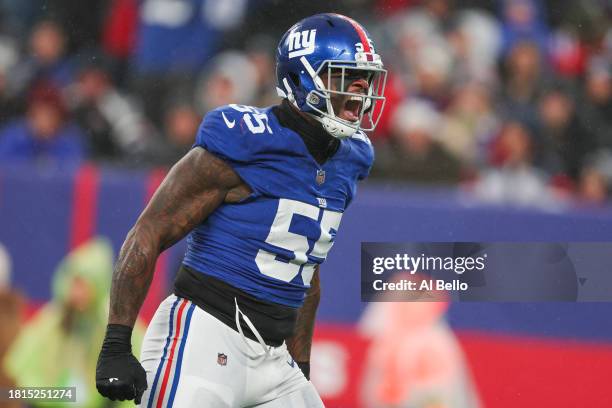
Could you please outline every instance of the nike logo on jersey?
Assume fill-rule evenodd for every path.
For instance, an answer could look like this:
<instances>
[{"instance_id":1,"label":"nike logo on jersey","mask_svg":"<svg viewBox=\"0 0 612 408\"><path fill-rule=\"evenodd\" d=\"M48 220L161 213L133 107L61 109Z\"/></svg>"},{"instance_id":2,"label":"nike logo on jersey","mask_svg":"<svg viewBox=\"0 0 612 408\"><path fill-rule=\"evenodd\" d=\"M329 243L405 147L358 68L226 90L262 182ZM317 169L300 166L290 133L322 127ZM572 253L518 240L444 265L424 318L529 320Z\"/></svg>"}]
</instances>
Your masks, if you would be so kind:
<instances>
[{"instance_id":1,"label":"nike logo on jersey","mask_svg":"<svg viewBox=\"0 0 612 408\"><path fill-rule=\"evenodd\" d=\"M224 113L225 112L222 112L222 116L224 121L228 128L232 129L235 125L235 120L229 121L226 117Z\"/></svg>"},{"instance_id":2,"label":"nike logo on jersey","mask_svg":"<svg viewBox=\"0 0 612 408\"><path fill-rule=\"evenodd\" d=\"M115 381L117 381L120 379L116 378L109 378L109 382L111 383Z\"/></svg>"}]
</instances>

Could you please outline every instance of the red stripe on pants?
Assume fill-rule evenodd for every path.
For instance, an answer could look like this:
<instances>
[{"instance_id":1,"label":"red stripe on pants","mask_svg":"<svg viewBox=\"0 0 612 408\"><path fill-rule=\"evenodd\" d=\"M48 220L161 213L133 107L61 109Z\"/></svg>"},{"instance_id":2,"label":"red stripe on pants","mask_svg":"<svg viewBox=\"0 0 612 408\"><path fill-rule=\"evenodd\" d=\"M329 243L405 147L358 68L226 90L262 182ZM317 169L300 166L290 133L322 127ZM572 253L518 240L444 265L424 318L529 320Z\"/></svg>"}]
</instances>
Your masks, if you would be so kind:
<instances>
[{"instance_id":1,"label":"red stripe on pants","mask_svg":"<svg viewBox=\"0 0 612 408\"><path fill-rule=\"evenodd\" d=\"M176 348L177 341L181 334L181 324L182 314L187 302L186 300L183 300L180 306L178 313L175 332L172 344L165 369L163 378L159 394L156 405L156 408L161 408L161 405L163 402L165 391L167 386L172 364L174 355Z\"/></svg>"}]
</instances>

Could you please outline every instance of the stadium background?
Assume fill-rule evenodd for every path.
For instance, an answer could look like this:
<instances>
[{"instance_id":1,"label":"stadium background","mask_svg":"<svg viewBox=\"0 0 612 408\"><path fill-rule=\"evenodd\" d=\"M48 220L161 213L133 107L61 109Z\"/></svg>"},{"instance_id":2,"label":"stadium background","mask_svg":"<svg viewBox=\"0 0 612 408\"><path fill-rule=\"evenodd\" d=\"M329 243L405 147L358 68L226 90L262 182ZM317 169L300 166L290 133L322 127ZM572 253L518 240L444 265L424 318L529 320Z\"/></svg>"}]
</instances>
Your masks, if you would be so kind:
<instances>
[{"instance_id":1,"label":"stadium background","mask_svg":"<svg viewBox=\"0 0 612 408\"><path fill-rule=\"evenodd\" d=\"M59 261L71 250L95 235L110 237L115 251L172 162L187 150L202 114L216 105L232 102L261 105L274 103L272 51L280 34L299 18L320 11L338 11L359 19L369 28L390 71L389 102L381 128L372 136L379 153L372 179L365 183L343 222L335 248L322 270L323 297L318 317L312 378L330 407L357 407L370 339L358 327L365 305L359 302L359 241L609 241L612 237L612 207L609 203L612 112L610 85L612 42L609 3L596 1L386 1L294 2L288 10L285 2L267 0L27 1L3 0L0 47L0 240L12 260L11 286L27 296L26 318L50 298L50 279ZM483 407L611 406L612 348L612 314L608 303L466 303L451 305L446 316L459 339ZM148 319L169 288L184 247L182 243L163 254L141 317ZM34 139L29 148L15 147L22 139ZM36 141L41 134L59 144Z\"/></svg>"}]
</instances>

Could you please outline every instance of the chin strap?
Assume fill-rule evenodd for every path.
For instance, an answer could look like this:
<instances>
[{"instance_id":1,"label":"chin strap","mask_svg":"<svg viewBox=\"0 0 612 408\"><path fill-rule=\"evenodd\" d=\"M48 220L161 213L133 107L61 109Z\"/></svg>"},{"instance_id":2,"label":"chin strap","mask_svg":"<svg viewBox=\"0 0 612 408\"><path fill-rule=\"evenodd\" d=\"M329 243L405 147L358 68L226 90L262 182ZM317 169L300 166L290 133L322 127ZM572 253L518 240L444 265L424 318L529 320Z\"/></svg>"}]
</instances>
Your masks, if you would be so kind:
<instances>
[{"instance_id":1,"label":"chin strap","mask_svg":"<svg viewBox=\"0 0 612 408\"><path fill-rule=\"evenodd\" d=\"M356 133L357 129L351 126L344 124L338 119L327 116L320 116L309 113L309 115L319 122L322 126L324 130L332 136L336 138L341 139L349 137Z\"/></svg>"}]
</instances>

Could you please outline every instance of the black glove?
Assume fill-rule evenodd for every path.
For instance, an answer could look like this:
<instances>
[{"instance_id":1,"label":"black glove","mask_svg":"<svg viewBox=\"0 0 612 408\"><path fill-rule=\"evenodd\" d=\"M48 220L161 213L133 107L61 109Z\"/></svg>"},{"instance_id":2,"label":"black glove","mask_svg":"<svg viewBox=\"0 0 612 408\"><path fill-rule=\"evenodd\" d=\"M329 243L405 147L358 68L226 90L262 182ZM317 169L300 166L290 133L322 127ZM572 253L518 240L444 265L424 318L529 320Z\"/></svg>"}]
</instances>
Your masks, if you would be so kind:
<instances>
[{"instance_id":1,"label":"black glove","mask_svg":"<svg viewBox=\"0 0 612 408\"><path fill-rule=\"evenodd\" d=\"M112 400L129 400L134 399L136 404L140 404L142 395L147 388L146 373L141 365L131 352L131 338L132 328L127 326L115 324L109 324L96 367L96 388L101 395Z\"/></svg>"},{"instance_id":2,"label":"black glove","mask_svg":"<svg viewBox=\"0 0 612 408\"><path fill-rule=\"evenodd\" d=\"M310 362L297 362L298 365L300 369L303 373L307 380L310 380Z\"/></svg>"}]
</instances>

